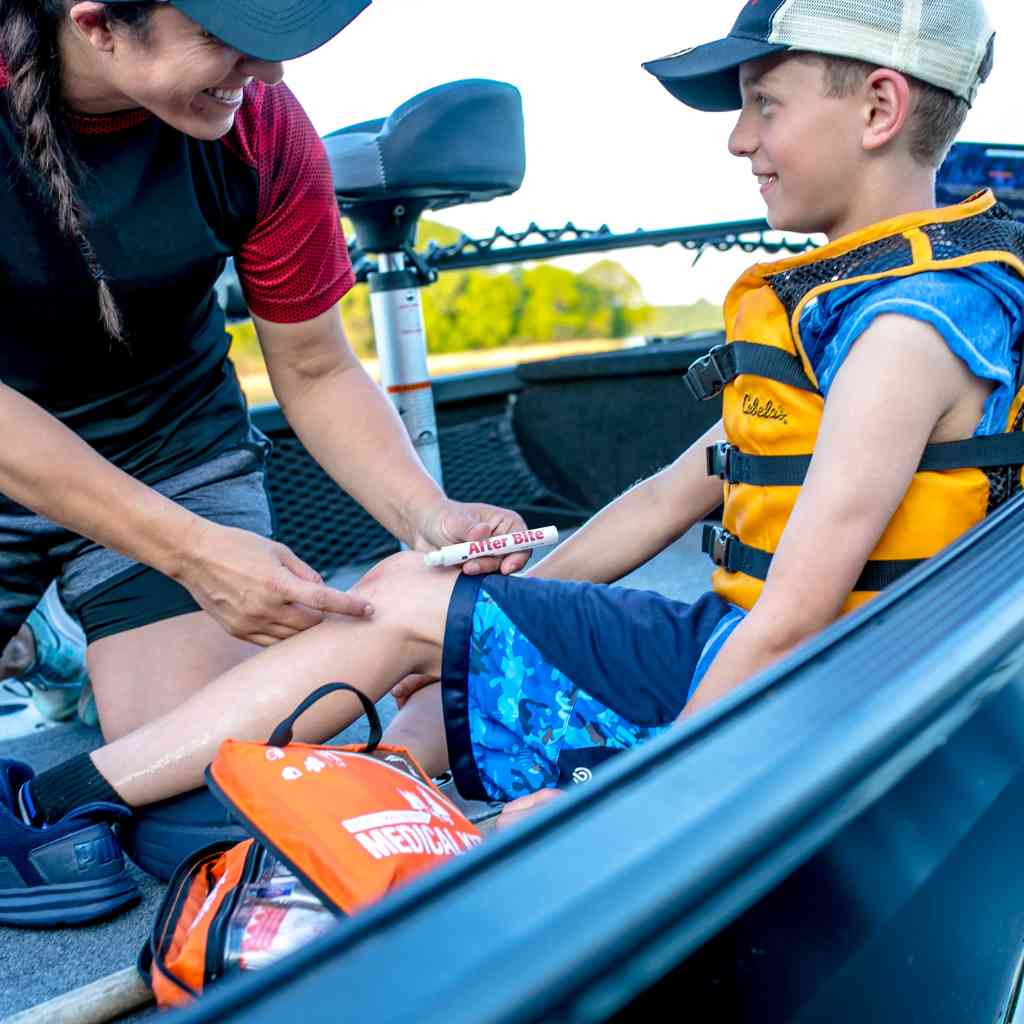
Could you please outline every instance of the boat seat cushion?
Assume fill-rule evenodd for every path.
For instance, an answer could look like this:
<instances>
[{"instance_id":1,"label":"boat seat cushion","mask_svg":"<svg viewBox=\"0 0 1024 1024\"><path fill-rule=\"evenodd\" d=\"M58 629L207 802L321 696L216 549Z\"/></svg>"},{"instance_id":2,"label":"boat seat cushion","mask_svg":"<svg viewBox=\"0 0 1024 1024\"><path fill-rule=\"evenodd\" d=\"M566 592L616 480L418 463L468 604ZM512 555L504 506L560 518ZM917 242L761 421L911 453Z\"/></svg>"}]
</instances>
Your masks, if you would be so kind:
<instances>
[{"instance_id":1,"label":"boat seat cushion","mask_svg":"<svg viewBox=\"0 0 1024 1024\"><path fill-rule=\"evenodd\" d=\"M521 97L514 85L475 78L434 87L408 100L385 119L365 121L329 134L324 140L338 197L350 203L410 199L427 200L427 208L435 209L460 203L486 200L516 191L522 182L525 169L525 149Z\"/></svg>"}]
</instances>

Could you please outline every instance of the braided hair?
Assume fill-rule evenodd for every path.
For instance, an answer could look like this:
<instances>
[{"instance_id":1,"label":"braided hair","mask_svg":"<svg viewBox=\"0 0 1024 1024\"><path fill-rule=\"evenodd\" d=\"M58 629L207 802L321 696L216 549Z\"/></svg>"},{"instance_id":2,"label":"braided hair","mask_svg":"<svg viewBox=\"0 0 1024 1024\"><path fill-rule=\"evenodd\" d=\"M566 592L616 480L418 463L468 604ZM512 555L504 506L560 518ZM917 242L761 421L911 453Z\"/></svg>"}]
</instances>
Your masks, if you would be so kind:
<instances>
[{"instance_id":1,"label":"braided hair","mask_svg":"<svg viewBox=\"0 0 1024 1024\"><path fill-rule=\"evenodd\" d=\"M82 175L64 115L59 30L73 0L0 0L0 56L10 76L8 89L12 118L23 139L23 158L27 166L38 171L48 200L52 203L61 232L76 244L97 286L100 320L113 340L124 341L123 321L100 263L85 230L86 212L77 195L76 182ZM118 23L143 34L152 6L151 2L106 7L108 21Z\"/></svg>"}]
</instances>

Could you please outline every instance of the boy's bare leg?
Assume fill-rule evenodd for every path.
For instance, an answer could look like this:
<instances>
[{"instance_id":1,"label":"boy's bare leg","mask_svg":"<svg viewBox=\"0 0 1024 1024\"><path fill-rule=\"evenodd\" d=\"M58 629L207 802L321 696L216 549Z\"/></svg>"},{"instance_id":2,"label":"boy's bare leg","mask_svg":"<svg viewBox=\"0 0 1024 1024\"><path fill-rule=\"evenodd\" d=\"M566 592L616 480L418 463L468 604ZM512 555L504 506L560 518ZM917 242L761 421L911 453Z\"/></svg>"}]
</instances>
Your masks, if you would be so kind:
<instances>
[{"instance_id":1,"label":"boy's bare leg","mask_svg":"<svg viewBox=\"0 0 1024 1024\"><path fill-rule=\"evenodd\" d=\"M368 573L356 586L377 610L371 619L359 620L336 617L265 650L223 673L174 709L93 753L95 766L129 805L137 806L161 800L201 785L205 768L225 738L264 741L277 723L317 686L334 681L350 682L376 701L409 672L440 674L442 646L449 598L459 572L424 567L422 554L405 553L386 560ZM318 742L335 734L363 713L354 695L339 692L326 698L301 716L295 734L297 739ZM425 751L428 761L436 757L436 749Z\"/></svg>"},{"instance_id":2,"label":"boy's bare leg","mask_svg":"<svg viewBox=\"0 0 1024 1024\"><path fill-rule=\"evenodd\" d=\"M415 755L421 766L431 776L439 775L450 767L443 718L441 684L435 683L418 690L406 701L398 715L385 731L383 742L408 749Z\"/></svg>"}]
</instances>

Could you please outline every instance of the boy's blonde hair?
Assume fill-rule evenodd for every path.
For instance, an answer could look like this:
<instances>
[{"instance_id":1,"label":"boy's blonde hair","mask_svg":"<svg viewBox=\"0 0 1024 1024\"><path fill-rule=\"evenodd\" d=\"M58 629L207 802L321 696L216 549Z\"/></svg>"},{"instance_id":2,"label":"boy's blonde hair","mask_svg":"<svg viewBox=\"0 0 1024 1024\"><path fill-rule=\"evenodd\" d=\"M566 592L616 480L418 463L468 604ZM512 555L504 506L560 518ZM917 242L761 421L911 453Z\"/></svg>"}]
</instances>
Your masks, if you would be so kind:
<instances>
[{"instance_id":1,"label":"boy's blonde hair","mask_svg":"<svg viewBox=\"0 0 1024 1024\"><path fill-rule=\"evenodd\" d=\"M914 105L908 124L910 151L914 160L927 167L939 168L964 124L969 108L967 102L952 93L907 75L911 88ZM820 54L801 54L823 67L826 95L833 98L844 98L852 94L880 66L849 58Z\"/></svg>"}]
</instances>

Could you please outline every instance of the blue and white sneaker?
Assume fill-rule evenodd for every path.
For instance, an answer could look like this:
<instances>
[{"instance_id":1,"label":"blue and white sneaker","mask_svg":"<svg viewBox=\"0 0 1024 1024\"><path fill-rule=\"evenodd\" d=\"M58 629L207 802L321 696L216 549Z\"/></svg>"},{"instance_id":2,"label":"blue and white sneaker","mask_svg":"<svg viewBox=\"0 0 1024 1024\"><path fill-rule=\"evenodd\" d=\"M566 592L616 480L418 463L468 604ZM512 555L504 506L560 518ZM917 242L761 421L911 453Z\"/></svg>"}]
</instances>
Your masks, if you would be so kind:
<instances>
[{"instance_id":1,"label":"blue and white sneaker","mask_svg":"<svg viewBox=\"0 0 1024 1024\"><path fill-rule=\"evenodd\" d=\"M77 714L79 697L88 679L85 656L86 640L80 625L66 610L59 598L55 585L51 584L25 622L33 634L35 657L33 664L16 678L32 692L32 701L45 718L59 722L73 718Z\"/></svg>"},{"instance_id":2,"label":"blue and white sneaker","mask_svg":"<svg viewBox=\"0 0 1024 1024\"><path fill-rule=\"evenodd\" d=\"M97 717L89 683L85 657L86 640L80 625L66 610L59 598L55 584L51 584L18 633L0 656L0 677L11 676L2 686L5 693L4 703L0 707L0 739L12 738L73 719L77 715L86 724L97 725ZM15 701L7 700L6 693L14 697Z\"/></svg>"},{"instance_id":3,"label":"blue and white sneaker","mask_svg":"<svg viewBox=\"0 0 1024 1024\"><path fill-rule=\"evenodd\" d=\"M138 901L141 893L127 871L122 848L111 824L131 815L124 806L98 802L74 809L56 824L38 827L24 823L19 798L22 788L35 775L30 767L13 759L0 758L0 924L33 927L49 927L80 924L108 917Z\"/></svg>"}]
</instances>

